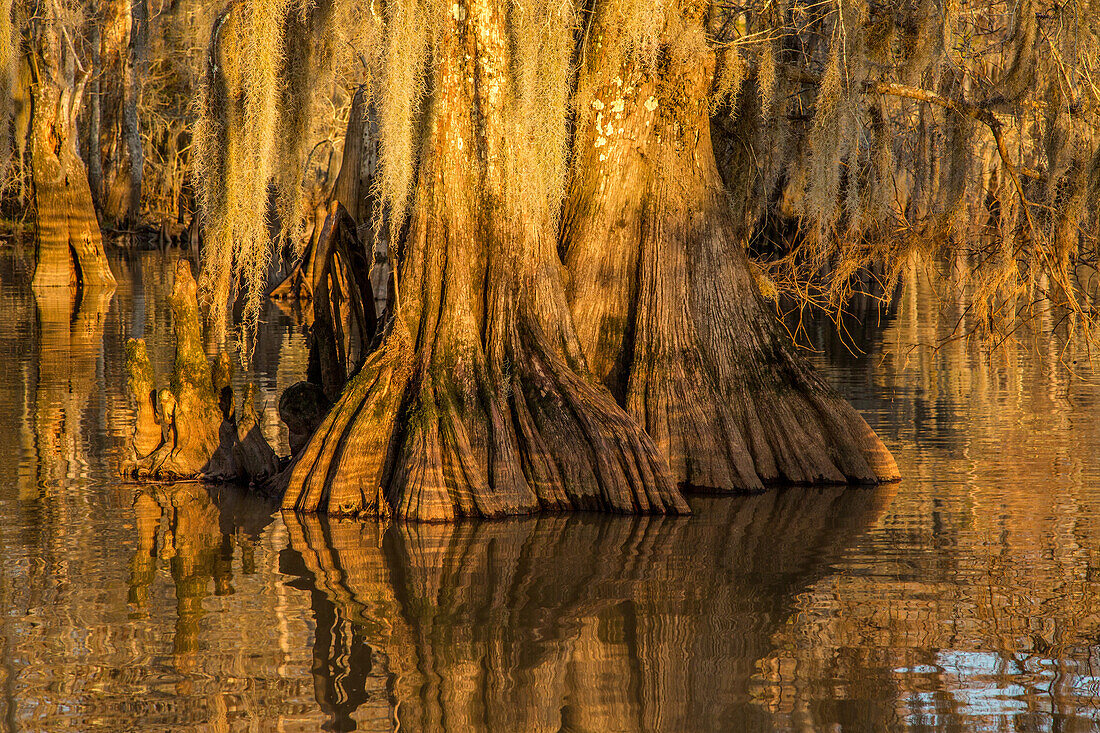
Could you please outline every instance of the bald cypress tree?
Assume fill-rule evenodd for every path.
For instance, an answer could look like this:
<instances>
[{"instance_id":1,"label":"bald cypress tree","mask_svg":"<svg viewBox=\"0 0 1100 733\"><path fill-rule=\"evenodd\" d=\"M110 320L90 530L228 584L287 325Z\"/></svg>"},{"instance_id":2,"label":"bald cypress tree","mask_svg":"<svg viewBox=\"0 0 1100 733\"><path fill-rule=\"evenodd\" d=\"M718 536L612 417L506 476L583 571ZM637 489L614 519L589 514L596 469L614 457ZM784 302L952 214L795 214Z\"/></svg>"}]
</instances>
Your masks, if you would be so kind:
<instances>
[{"instance_id":1,"label":"bald cypress tree","mask_svg":"<svg viewBox=\"0 0 1100 733\"><path fill-rule=\"evenodd\" d=\"M565 119L561 89L568 82L554 56L569 57L573 11L557 3L517 5L475 0L446 6L424 5L429 37L423 42L432 60L426 71L423 118L412 142L419 155L406 236L398 256L399 271L393 328L378 352L371 356L290 472L285 506L306 511L394 513L407 518L434 520L531 512L541 507L673 512L686 510L651 442L605 391L589 382L571 330L555 261L555 177L561 176Z\"/></svg>"},{"instance_id":2,"label":"bald cypress tree","mask_svg":"<svg viewBox=\"0 0 1100 733\"><path fill-rule=\"evenodd\" d=\"M29 171L32 184L37 259L33 284L36 289L77 286L89 288L113 287L115 282L105 257L103 243L85 167L78 150L78 119L91 73L86 57L80 51L80 9L63 0L24 1L14 6L6 2L3 12L18 19L17 55L13 53L8 63L19 61L21 109L15 118L16 148L21 154L19 162ZM0 23L0 33L6 30Z\"/></svg>"},{"instance_id":3,"label":"bald cypress tree","mask_svg":"<svg viewBox=\"0 0 1100 733\"><path fill-rule=\"evenodd\" d=\"M605 2L596 9L588 33L577 98L578 132L562 242L571 283L569 297L577 331L592 368L658 443L678 483L714 489L758 489L768 482L873 482L899 478L892 457L865 421L796 354L788 336L758 292L744 247L745 231L736 225L715 161L710 134L711 93L715 85L716 57L706 35L709 4L685 0L667 3L644 30L652 37L628 36L618 19L628 12L630 3Z\"/></svg>"},{"instance_id":4,"label":"bald cypress tree","mask_svg":"<svg viewBox=\"0 0 1100 733\"><path fill-rule=\"evenodd\" d=\"M390 514L429 521L579 507L617 511L685 511L680 489L754 490L772 482L877 482L899 477L892 457L865 421L806 364L775 315L782 292L839 307L870 271L891 278L914 251L931 258L953 250L972 265L975 304L989 312L1018 311L1031 297L1054 299L1084 327L1096 321L1090 287L1080 268L1093 265L1097 218L1083 203L1100 192L1095 93L1086 83L1098 33L1095 13L1066 14L1060 6L911 2L753 3L735 6L701 0L559 2L396 0L383 4L242 0L230 4L214 25L197 144L207 242L203 284L215 312L243 291L246 329L254 320L267 285L271 214L291 244L302 230L299 184L310 108L350 51L362 72L360 104L372 121L353 128L370 132L360 189L373 218L357 227L385 244L394 274L383 337L280 482L287 508L343 514ZM966 45L977 25L992 29L987 54Z\"/></svg>"}]
</instances>

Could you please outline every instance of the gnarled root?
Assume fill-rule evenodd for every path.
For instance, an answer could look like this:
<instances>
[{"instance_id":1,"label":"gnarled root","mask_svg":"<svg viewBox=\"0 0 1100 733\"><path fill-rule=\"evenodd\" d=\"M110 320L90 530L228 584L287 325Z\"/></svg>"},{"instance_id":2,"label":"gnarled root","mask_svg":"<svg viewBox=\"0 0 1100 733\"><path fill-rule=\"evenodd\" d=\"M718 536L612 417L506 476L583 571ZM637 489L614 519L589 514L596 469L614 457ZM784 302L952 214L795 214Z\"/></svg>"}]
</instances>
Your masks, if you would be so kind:
<instances>
[{"instance_id":1,"label":"gnarled root","mask_svg":"<svg viewBox=\"0 0 1100 733\"><path fill-rule=\"evenodd\" d=\"M133 459L123 466L123 472L136 478L262 481L278 472L278 459L260 431L253 404L253 388L247 390L239 416L235 411L231 379L231 363L228 354L222 353L212 369L203 348L202 328L197 299L197 287L188 262L182 260L177 264L175 282L168 302L172 308L177 351L169 388L154 390L155 376L144 341L131 339L126 350L129 387L138 407L133 446Z\"/></svg>"},{"instance_id":2,"label":"gnarled root","mask_svg":"<svg viewBox=\"0 0 1100 733\"><path fill-rule=\"evenodd\" d=\"M609 511L620 513L656 513L685 514L690 512L684 499L671 481L665 464L651 438L615 402L610 393L577 375L552 349L542 347L540 334L530 329L521 343L529 345L526 358L518 359L514 386L518 393L513 406L530 465L526 470L539 488L540 499L545 505L563 508Z\"/></svg>"}]
</instances>

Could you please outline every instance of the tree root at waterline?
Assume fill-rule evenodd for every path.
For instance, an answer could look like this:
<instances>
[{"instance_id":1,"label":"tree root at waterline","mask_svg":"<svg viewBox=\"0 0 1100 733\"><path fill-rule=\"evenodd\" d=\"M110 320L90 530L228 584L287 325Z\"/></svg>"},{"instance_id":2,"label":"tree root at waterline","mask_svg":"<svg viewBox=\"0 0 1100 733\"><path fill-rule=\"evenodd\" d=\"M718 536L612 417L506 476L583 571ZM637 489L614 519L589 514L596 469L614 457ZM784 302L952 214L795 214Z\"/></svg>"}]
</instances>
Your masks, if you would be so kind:
<instances>
[{"instance_id":1,"label":"tree root at waterline","mask_svg":"<svg viewBox=\"0 0 1100 733\"><path fill-rule=\"evenodd\" d=\"M232 368L229 355L223 352L212 367L204 351L196 284L188 262L177 262L173 288L169 297L177 349L169 387L156 390L155 375L143 340L130 339L126 348L129 388L138 406L132 459L124 464L122 472L133 477L167 480L193 479L264 482L278 471L278 459L260 430L254 406L254 386L247 387L239 412L235 408L231 382Z\"/></svg>"},{"instance_id":2,"label":"tree root at waterline","mask_svg":"<svg viewBox=\"0 0 1100 733\"><path fill-rule=\"evenodd\" d=\"M283 508L334 515L391 515L419 521L448 521L463 516L492 517L548 510L597 510L624 513L687 513L689 507L669 480L663 462L648 437L614 402L610 395L574 374L533 330L521 335L516 328L506 370L492 367L479 344L471 340L452 350L450 363L415 357L406 337L394 334L356 376L292 468L279 478L287 486Z\"/></svg>"}]
</instances>

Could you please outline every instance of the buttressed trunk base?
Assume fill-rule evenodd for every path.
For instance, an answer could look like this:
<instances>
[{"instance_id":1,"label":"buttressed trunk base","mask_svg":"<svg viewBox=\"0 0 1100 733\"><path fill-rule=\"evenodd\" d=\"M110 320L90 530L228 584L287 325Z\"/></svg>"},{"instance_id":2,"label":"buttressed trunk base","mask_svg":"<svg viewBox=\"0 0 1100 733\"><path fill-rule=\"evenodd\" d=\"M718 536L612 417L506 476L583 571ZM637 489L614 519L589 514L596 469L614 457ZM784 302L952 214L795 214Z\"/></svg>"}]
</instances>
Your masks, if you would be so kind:
<instances>
[{"instance_id":1,"label":"buttressed trunk base","mask_svg":"<svg viewBox=\"0 0 1100 733\"><path fill-rule=\"evenodd\" d=\"M521 39L512 37L500 2L469 0L455 5L436 35L415 200L399 272L399 295L392 332L355 377L287 475L284 508L308 512L387 515L431 521L530 513L542 509L596 509L620 512L688 512L652 442L605 391L595 386L567 360L560 323L569 321L558 280L535 288L536 274L553 270L552 223L516 214L511 162L526 142L511 116L518 92L509 61Z\"/></svg>"},{"instance_id":2,"label":"buttressed trunk base","mask_svg":"<svg viewBox=\"0 0 1100 733\"><path fill-rule=\"evenodd\" d=\"M76 150L76 129L75 118L79 104L79 89L61 89L48 80L41 79L34 87L31 138L31 163L37 231L37 262L32 285L36 291L45 288L82 286L89 289L115 286L115 280L108 266L85 168Z\"/></svg>"},{"instance_id":3,"label":"buttressed trunk base","mask_svg":"<svg viewBox=\"0 0 1100 733\"><path fill-rule=\"evenodd\" d=\"M592 369L655 440L680 485L713 490L757 490L769 483L872 483L900 478L894 459L867 423L798 356L786 332L760 296L714 160L709 123L709 95L714 67L699 11L669 11L666 36L677 40L662 46L655 65L614 50L622 41L608 15L597 15L589 41L606 52L586 54L579 90L575 169L566 207L563 248L571 279L568 293L577 332Z\"/></svg>"}]
</instances>

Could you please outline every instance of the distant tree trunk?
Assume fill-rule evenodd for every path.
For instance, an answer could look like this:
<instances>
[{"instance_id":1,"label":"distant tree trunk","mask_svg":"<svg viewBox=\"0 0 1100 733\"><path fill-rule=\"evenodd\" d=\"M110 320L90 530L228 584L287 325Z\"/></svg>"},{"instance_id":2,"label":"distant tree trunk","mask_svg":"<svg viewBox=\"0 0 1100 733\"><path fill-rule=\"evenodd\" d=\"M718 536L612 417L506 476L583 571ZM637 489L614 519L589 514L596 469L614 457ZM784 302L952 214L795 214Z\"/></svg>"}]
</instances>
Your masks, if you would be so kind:
<instances>
[{"instance_id":1,"label":"distant tree trunk","mask_svg":"<svg viewBox=\"0 0 1100 733\"><path fill-rule=\"evenodd\" d=\"M102 81L102 64L100 23L93 23L89 36L89 45L91 49L92 76L89 91L87 126L87 144L84 150L84 155L87 166L89 184L94 204L98 210L102 208L104 187L103 182L103 168L100 148L102 117L102 101L101 97Z\"/></svg>"},{"instance_id":2,"label":"distant tree trunk","mask_svg":"<svg viewBox=\"0 0 1100 733\"><path fill-rule=\"evenodd\" d=\"M621 39L610 3L597 4L580 73L574 174L567 197L562 244L570 277L568 295L578 336L593 371L647 430L671 465L674 479L686 486L722 490L755 490L770 482L873 482L898 478L895 461L866 422L799 357L779 321L761 299L715 163L710 136L709 94L715 65L704 34L705 4L683 0L667 14L663 43L652 65L616 51L633 39Z\"/></svg>"},{"instance_id":3,"label":"distant tree trunk","mask_svg":"<svg viewBox=\"0 0 1100 733\"><path fill-rule=\"evenodd\" d=\"M583 360L571 338L568 313L559 281L549 222L524 220L508 209L509 183L501 169L512 147L520 144L507 104L517 82L511 77L510 39L504 11L494 0L459 0L435 37L415 202L401 260L396 314L391 334L352 381L286 477L285 509L334 514L391 514L420 521L527 513L543 508L600 509L623 512L683 512L687 510L652 443L606 392L594 387L583 374Z\"/></svg>"},{"instance_id":4,"label":"distant tree trunk","mask_svg":"<svg viewBox=\"0 0 1100 733\"><path fill-rule=\"evenodd\" d=\"M139 21L132 15L133 6L140 0L106 0L102 7L98 74L101 111L98 139L94 141L94 148L86 152L89 158L98 156L102 173L102 192L100 196L100 209L105 221L115 225L125 224L128 218L133 194L133 172L130 140L132 130L140 135L137 125L136 89L132 88L134 43L132 34Z\"/></svg>"},{"instance_id":5,"label":"distant tree trunk","mask_svg":"<svg viewBox=\"0 0 1100 733\"><path fill-rule=\"evenodd\" d=\"M388 278L388 242L385 234L387 226L375 227L378 201L373 185L379 170L379 135L376 109L370 102L369 88L361 87L354 95L347 126L340 170L333 191L333 197L341 203L355 222L357 235L364 248L370 274L374 311L380 315L386 306L385 285Z\"/></svg>"},{"instance_id":6,"label":"distant tree trunk","mask_svg":"<svg viewBox=\"0 0 1100 733\"><path fill-rule=\"evenodd\" d=\"M141 87L145 74L148 31L148 9L146 0L131 0L131 29L127 53L122 126L127 152L127 168L129 191L125 220L131 227L139 222L143 179L144 160L139 109L141 96Z\"/></svg>"},{"instance_id":7,"label":"distant tree trunk","mask_svg":"<svg viewBox=\"0 0 1100 733\"><path fill-rule=\"evenodd\" d=\"M37 231L37 263L33 281L34 288L82 286L88 288L114 285L115 280L108 266L85 167L77 151L78 134L76 121L89 75L80 68L70 49L65 51L56 21L43 23L32 43L32 51L37 57L33 82L30 139L30 152Z\"/></svg>"},{"instance_id":8,"label":"distant tree trunk","mask_svg":"<svg viewBox=\"0 0 1100 733\"><path fill-rule=\"evenodd\" d=\"M353 220L359 224L370 223L370 182L377 169L376 135L370 135L374 121L370 101L369 88L365 86L356 90L351 105L346 129L340 169L333 190L333 198L341 203Z\"/></svg>"}]
</instances>

